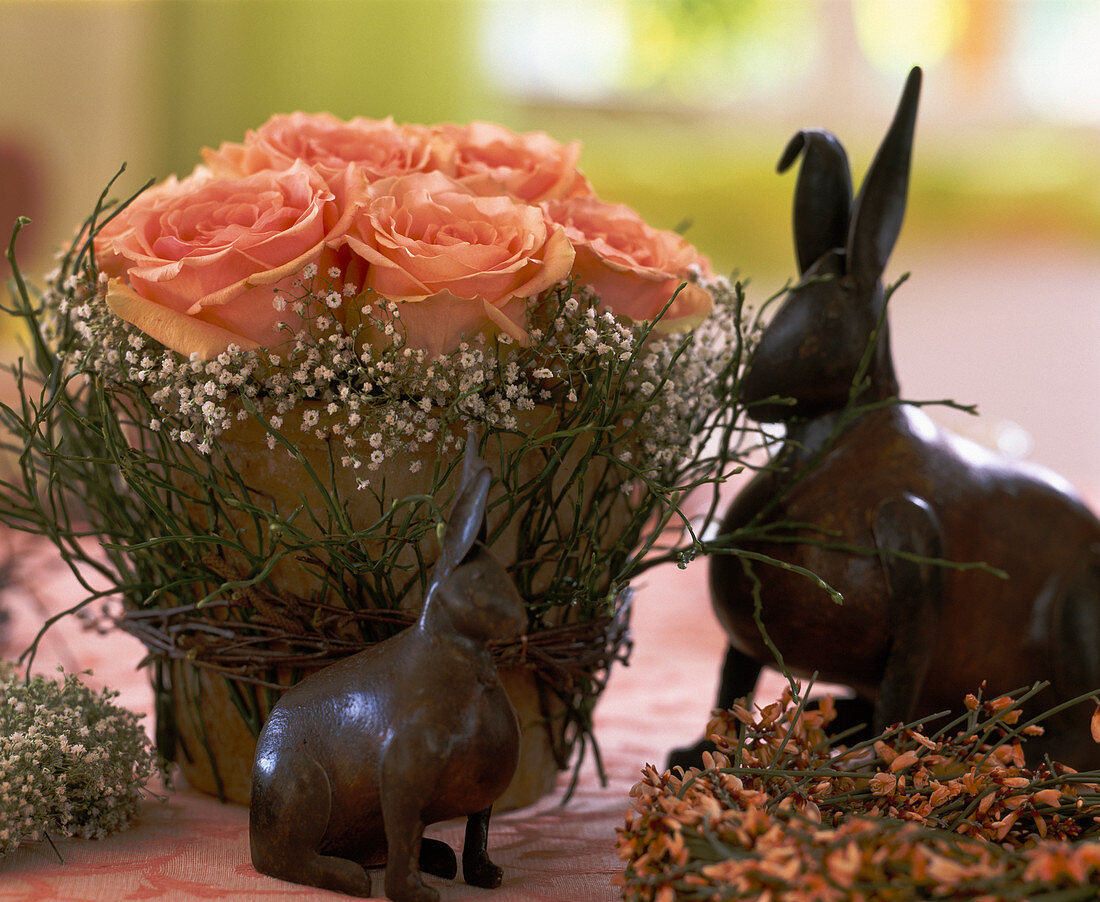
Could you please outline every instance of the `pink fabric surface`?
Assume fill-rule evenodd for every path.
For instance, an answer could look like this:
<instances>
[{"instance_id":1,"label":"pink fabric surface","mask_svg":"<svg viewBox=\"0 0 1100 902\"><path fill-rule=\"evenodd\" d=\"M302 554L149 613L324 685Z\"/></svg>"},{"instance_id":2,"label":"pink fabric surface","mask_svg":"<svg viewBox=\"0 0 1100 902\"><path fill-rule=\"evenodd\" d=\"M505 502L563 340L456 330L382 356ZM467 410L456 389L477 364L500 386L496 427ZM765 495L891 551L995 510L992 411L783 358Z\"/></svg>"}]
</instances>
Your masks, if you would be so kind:
<instances>
[{"instance_id":1,"label":"pink fabric surface","mask_svg":"<svg viewBox=\"0 0 1100 902\"><path fill-rule=\"evenodd\" d=\"M596 733L609 781L601 787L591 755L587 756L575 796L564 806L561 800L569 775L562 775L557 792L526 809L494 816L490 828L489 853L504 870L504 886L492 892L468 887L460 881L424 880L441 889L443 899L548 900L583 902L621 898L610 879L622 870L614 849L615 828L623 823L630 789L646 763L663 764L671 747L699 737L711 708L725 641L708 603L705 562L697 562L683 571L667 565L650 571L637 581L632 623L635 646L629 667L617 667L596 710ZM258 874L250 865L246 810L183 787L146 802L140 817L129 831L100 841L58 841L64 865L46 843L26 844L0 861L0 902L74 902L229 899L247 902L349 898L281 882ZM151 692L144 675L135 669L145 650L134 638L115 632L103 636L83 629L76 618L68 618L46 635L34 669L49 673L61 662L68 670L92 668L91 684L120 690L120 703L139 711L152 712ZM45 617L82 597L82 592L49 547L33 540L8 538L21 565L17 589L6 592L3 601L11 616L2 650L9 658L27 646ZM461 849L462 823L452 822L427 831ZM779 693L784 681L766 670L756 698L759 703ZM1100 485L1086 493L1095 510L1100 504ZM371 873L377 892L382 888L381 870Z\"/></svg>"},{"instance_id":2,"label":"pink fabric surface","mask_svg":"<svg viewBox=\"0 0 1100 902\"><path fill-rule=\"evenodd\" d=\"M425 881L441 890L443 899L544 900L611 900L621 897L610 879L622 869L614 849L615 828L623 823L630 788L647 762L663 762L670 747L698 736L712 702L724 642L705 595L705 567L697 564L682 572L673 567L656 568L640 579L633 614L635 649L630 667L617 667L597 710L597 736L609 781L601 787L591 755L586 758L574 798L562 805L568 774L561 775L557 792L527 809L496 815L491 822L489 844L491 858L504 869L504 885L492 892L429 877ZM245 901L335 899L340 895L284 883L258 874L250 865L246 810L181 786L159 799L149 798L131 830L100 841L58 841L63 865L47 843L27 843L0 862L1 902L230 899ZM144 675L135 669L145 650L134 639L119 633L96 635L71 617L50 631L42 644L35 669L48 674L59 662L69 669L93 669L92 684L121 690L120 702L138 711L152 712L151 694ZM6 593L4 604L12 614L5 654L17 654L32 638L46 615L82 598L81 591L48 548L18 538L16 548L22 566L18 590ZM428 830L461 849L463 823L454 821ZM371 871L376 892L382 892L382 871Z\"/></svg>"}]
</instances>

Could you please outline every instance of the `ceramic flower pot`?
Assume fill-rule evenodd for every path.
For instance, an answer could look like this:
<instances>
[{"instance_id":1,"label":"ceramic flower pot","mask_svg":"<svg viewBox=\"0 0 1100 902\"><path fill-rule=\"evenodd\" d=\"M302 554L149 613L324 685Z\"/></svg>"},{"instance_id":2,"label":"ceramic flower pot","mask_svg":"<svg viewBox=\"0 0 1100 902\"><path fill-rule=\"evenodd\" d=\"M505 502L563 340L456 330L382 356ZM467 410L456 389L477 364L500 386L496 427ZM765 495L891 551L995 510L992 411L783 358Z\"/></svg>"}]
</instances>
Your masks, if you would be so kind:
<instances>
[{"instance_id":1,"label":"ceramic flower pot","mask_svg":"<svg viewBox=\"0 0 1100 902\"><path fill-rule=\"evenodd\" d=\"M262 684L232 678L227 662L211 651L210 638L220 630L232 630L242 614L231 605L210 610L209 621L189 637L180 637L164 683L172 702L158 714L174 723L176 758L189 782L200 789L246 804L257 733L278 694L275 685L289 685L318 666L289 657L284 665L273 651L295 644L288 632L266 644ZM530 804L551 790L569 752L569 725L563 700L536 667L520 661L497 668L522 725L522 752L516 777L496 807L513 808ZM270 450L265 428L255 420L239 423L219 438L219 449L261 503L285 515L299 507L316 512L325 509L320 488L304 478L305 467L281 448ZM354 528L373 523L398 498L432 493L434 461L428 450L389 461L369 476L373 486L385 485L384 496L356 488L355 470L329 467L329 446L311 432L283 426L315 473L330 474ZM586 447L581 442L573 446L548 488L557 498L553 529L581 555L590 543L615 544L632 513L629 496L616 492L609 510L593 511L597 468L609 477L606 461L587 459ZM300 623L299 609L319 591L319 575L311 562L284 558L271 567L262 616ZM542 593L553 575L551 562L526 566L518 560L524 517L513 511L505 528L497 530L501 518L508 515L504 504L487 516L492 550L507 568L529 567L527 592ZM394 570L430 568L438 552L434 536L430 533L418 545L405 548L394 560ZM572 619L567 607L541 613L529 636L536 643L553 628L568 628ZM553 429L554 415L550 407L526 412L521 427L526 435ZM541 461L529 454L510 476L521 484L537 476ZM421 601L417 586L403 599L401 612L411 620ZM442 510L449 502L457 472L434 492ZM244 536L253 527L247 515L229 512L229 522ZM194 640L196 667L177 648ZM348 654L367 646L353 637L339 649ZM499 473L500 462L513 448L485 456ZM579 517L582 528L589 515L601 530L575 529ZM196 504L192 516L200 523L208 513ZM605 632L623 629L621 623L601 624ZM524 437L503 437L517 449ZM576 467L590 468L583 480L577 478ZM597 634L597 643L609 640Z\"/></svg>"}]
</instances>

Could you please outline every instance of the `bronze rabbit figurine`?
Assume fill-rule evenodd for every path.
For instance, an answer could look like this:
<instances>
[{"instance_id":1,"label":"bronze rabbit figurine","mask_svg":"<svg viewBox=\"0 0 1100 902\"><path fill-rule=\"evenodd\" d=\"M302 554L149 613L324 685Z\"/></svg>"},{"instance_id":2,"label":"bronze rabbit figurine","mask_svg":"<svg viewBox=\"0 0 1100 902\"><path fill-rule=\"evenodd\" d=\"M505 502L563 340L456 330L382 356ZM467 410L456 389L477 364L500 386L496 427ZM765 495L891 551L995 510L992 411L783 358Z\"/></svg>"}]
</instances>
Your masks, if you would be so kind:
<instances>
[{"instance_id":1,"label":"bronze rabbit figurine","mask_svg":"<svg viewBox=\"0 0 1100 902\"><path fill-rule=\"evenodd\" d=\"M744 540L742 547L806 568L844 595L838 605L803 575L757 562L749 572L738 557L719 553L710 559L713 606L730 639L717 702L723 709L752 692L762 663L775 661L754 619L753 579L760 580L761 620L790 672L850 686L876 734L890 725L954 708L985 681L989 692L1003 693L1049 679L1031 714L1100 687L1100 523L1062 479L1038 467L1008 461L936 426L918 407L901 403L889 345L882 274L902 226L922 73L912 69L894 119L853 202L847 155L835 136L820 130L798 132L787 146L777 167L782 173L802 154L792 217L801 278L766 327L741 384L749 415L761 423L785 423L784 443L777 460L740 491L725 516L720 533L788 521L815 543ZM1089 710L1076 706L1045 722L1046 735L1027 744L1079 769L1100 767L1100 746L1090 740ZM673 752L669 765L697 763L703 743ZM932 560L984 563L1007 574L937 565Z\"/></svg>"},{"instance_id":2,"label":"bronze rabbit figurine","mask_svg":"<svg viewBox=\"0 0 1100 902\"><path fill-rule=\"evenodd\" d=\"M520 732L517 716L499 680L488 642L521 637L528 627L525 608L512 580L484 544L484 518L492 474L477 454L472 432L466 448L461 482L418 622L390 639L314 673L286 692L274 707L258 741L251 787L250 842L253 866L269 876L363 897L371 896L371 880L364 868L385 865L385 893L396 902L436 902L439 892L423 884L419 870L451 879L458 872L455 854L445 842L421 837L426 824L468 815L462 858L464 881L480 887L498 887L503 875L487 856L486 841L491 806L509 785L519 758Z\"/></svg>"}]
</instances>

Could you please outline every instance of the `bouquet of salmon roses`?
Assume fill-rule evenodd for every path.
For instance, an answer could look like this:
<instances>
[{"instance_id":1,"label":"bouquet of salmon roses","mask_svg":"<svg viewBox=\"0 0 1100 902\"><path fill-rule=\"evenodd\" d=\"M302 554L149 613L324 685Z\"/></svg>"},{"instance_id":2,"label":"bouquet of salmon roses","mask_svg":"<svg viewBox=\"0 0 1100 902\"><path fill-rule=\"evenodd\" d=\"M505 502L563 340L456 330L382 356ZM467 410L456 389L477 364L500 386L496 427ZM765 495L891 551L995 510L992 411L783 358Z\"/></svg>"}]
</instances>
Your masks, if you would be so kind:
<instances>
[{"instance_id":1,"label":"bouquet of salmon roses","mask_svg":"<svg viewBox=\"0 0 1100 902\"><path fill-rule=\"evenodd\" d=\"M206 150L192 174L150 185L119 204L108 200L110 185L40 292L16 273L11 312L27 326L28 353L13 369L21 401L0 411L19 458L5 484L1 522L48 535L88 589L75 608L117 600L117 622L145 642L158 700L158 743L200 786L246 801L253 740L279 691L309 671L390 636L415 620L469 434L494 470L486 536L529 605L529 635L496 655L526 728L524 747L539 775L516 803L536 797L591 735L591 712L612 662L627 655L628 580L657 561L690 559L718 499L693 522L679 504L688 492L718 483L739 464L745 441L735 397L753 327L742 320L742 294L679 234L650 227L632 208L600 199L578 167L579 145L482 122L434 127L296 113L274 117L241 141ZM671 523L681 538L661 545Z\"/></svg>"}]
</instances>

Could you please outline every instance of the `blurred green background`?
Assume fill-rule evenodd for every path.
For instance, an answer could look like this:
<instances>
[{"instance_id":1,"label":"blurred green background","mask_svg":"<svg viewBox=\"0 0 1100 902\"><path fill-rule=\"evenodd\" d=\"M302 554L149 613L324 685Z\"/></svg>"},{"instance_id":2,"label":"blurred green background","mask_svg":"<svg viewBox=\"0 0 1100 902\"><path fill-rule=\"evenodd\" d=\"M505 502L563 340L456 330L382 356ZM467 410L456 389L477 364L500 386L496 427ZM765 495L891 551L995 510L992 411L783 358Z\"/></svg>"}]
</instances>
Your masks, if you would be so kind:
<instances>
[{"instance_id":1,"label":"blurred green background","mask_svg":"<svg viewBox=\"0 0 1100 902\"><path fill-rule=\"evenodd\" d=\"M722 270L752 276L750 298L763 299L793 273L789 218L793 175L777 177L774 164L791 133L804 126L826 126L844 139L858 182L888 122L909 65L922 64L925 76L909 214L890 274L914 273L894 303L895 347L907 396L979 401L988 418L964 428L1014 454L1031 453L1100 495L1100 2L1093 0L342 0L147 0L143 2L0 2L0 222L25 213L35 220L21 239L20 258L28 274L41 272L121 163L129 162L120 191L195 166L201 147L237 139L275 113L298 109L427 123L487 119L584 143L581 165L602 198L631 204L658 227L689 225L686 234Z\"/></svg>"},{"instance_id":2,"label":"blurred green background","mask_svg":"<svg viewBox=\"0 0 1100 902\"><path fill-rule=\"evenodd\" d=\"M909 64L922 63L927 76L908 238L1033 233L1100 243L1100 74L1100 18L1093 0L1018 2L999 0L600 0L270 0L139 2L0 2L0 142L34 161L21 182L34 182L30 211L13 208L12 171L4 179L3 215L38 214L27 239L37 254L61 241L121 162L129 161L128 184L191 170L201 147L236 139L274 113L298 109L421 122L490 120L584 142L583 167L603 197L633 204L655 223L669 228L690 219L689 237L722 267L769 275L789 268L787 218L791 181L774 175L774 163L789 133L804 125L826 125L844 137L858 174L874 150Z\"/></svg>"}]
</instances>

